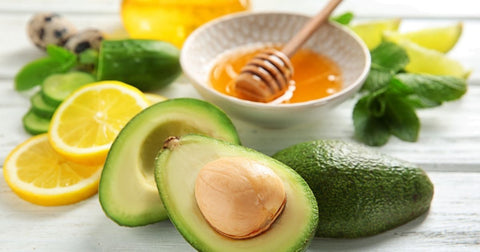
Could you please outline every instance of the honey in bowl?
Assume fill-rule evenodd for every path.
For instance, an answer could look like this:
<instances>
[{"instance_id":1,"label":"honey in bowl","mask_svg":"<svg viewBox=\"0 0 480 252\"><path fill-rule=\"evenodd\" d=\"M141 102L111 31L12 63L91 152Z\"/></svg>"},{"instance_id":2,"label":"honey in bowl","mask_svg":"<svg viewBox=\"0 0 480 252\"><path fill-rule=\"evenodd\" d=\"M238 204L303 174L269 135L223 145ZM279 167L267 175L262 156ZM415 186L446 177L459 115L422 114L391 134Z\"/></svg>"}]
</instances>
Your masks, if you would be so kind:
<instances>
[{"instance_id":1,"label":"honey in bowl","mask_svg":"<svg viewBox=\"0 0 480 252\"><path fill-rule=\"evenodd\" d=\"M301 48L291 59L294 71L292 82L289 86L288 91L280 97L271 102L276 104L297 103L314 100L328 96L341 91L343 82L340 68L333 60L310 49ZM236 50L221 55L212 68L209 75L209 79L210 83L214 89L224 94L238 98L246 99L239 94L235 92L234 84L234 80L244 66L257 54L268 47L263 46L261 47L249 47Z\"/></svg>"}]
</instances>

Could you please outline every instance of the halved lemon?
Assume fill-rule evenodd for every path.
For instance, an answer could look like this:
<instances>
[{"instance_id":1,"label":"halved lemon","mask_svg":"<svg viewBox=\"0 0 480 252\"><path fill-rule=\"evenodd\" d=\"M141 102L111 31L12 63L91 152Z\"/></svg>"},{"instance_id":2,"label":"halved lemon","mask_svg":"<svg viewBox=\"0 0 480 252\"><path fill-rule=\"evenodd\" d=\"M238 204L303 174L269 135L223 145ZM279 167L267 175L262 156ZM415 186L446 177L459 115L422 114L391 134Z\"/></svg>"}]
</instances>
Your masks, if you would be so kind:
<instances>
[{"instance_id":1,"label":"halved lemon","mask_svg":"<svg viewBox=\"0 0 480 252\"><path fill-rule=\"evenodd\" d=\"M386 31L397 31L402 19L386 19L384 20L378 20L368 21L352 25L350 27L365 43L370 50L376 47L382 42L383 38L383 33Z\"/></svg>"},{"instance_id":2,"label":"halved lemon","mask_svg":"<svg viewBox=\"0 0 480 252\"><path fill-rule=\"evenodd\" d=\"M458 23L446 26L429 28L422 29L403 33L401 33L394 31L385 31L383 35L385 39L390 41L397 42L403 39L407 39L423 47L445 53L452 49L458 41L462 33L463 27L463 22L458 22Z\"/></svg>"},{"instance_id":3,"label":"halved lemon","mask_svg":"<svg viewBox=\"0 0 480 252\"><path fill-rule=\"evenodd\" d=\"M16 147L7 157L4 163L3 172L6 182L14 192L22 198L30 202L41 205L49 206L71 204L85 199L95 194L98 190L98 185L102 169L102 165L83 165L69 161L55 151L49 143L47 134L40 134L29 139Z\"/></svg>"},{"instance_id":4,"label":"halved lemon","mask_svg":"<svg viewBox=\"0 0 480 252\"><path fill-rule=\"evenodd\" d=\"M50 127L48 132L51 145L56 151L73 161L86 164L99 164L104 162L109 149L114 140L120 131L128 121L145 108L149 106L150 102L141 91L130 85L116 81L101 81L84 86L80 88L67 97L57 109L51 120Z\"/></svg>"}]
</instances>

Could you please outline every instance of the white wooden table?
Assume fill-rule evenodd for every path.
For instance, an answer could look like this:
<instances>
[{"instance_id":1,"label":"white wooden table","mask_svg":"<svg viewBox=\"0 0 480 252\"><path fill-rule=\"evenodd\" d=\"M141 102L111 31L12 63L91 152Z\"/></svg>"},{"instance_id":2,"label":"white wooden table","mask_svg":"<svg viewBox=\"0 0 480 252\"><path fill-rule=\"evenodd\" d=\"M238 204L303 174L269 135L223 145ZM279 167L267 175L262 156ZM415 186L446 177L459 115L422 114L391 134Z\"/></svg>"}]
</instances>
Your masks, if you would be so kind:
<instances>
[{"instance_id":1,"label":"white wooden table","mask_svg":"<svg viewBox=\"0 0 480 252\"><path fill-rule=\"evenodd\" d=\"M377 150L419 164L427 171L435 186L435 193L430 212L407 224L376 236L353 240L331 239L314 239L309 251L480 251L480 30L480 9L476 0L437 1L399 0L382 1L352 0L343 2L336 14L348 10L355 12L357 20L366 19L399 17L403 19L402 30L454 23L460 20L464 21L464 34L450 55L474 71L469 80L469 92L460 100L419 113L422 126L418 143L405 143L393 138L389 143ZM133 228L120 227L107 218L102 211L96 196L77 204L60 207L40 207L21 200L7 186L4 179L0 179L0 251L189 251L193 250L168 221L143 227ZM29 108L28 96L13 91L13 76L24 64L43 55L28 42L25 30L26 23L33 13L41 11L56 11L66 16L80 28L93 27L103 29L112 29L120 24L119 12L121 0L0 0L0 131L0 164L14 147L29 137L22 128L21 117ZM335 138L353 141L353 127L351 117L354 100L342 105L324 117L320 123L279 130L257 128L235 120L243 144L269 154L297 142L325 138ZM253 0L255 10L285 10L313 14L322 6L320 0ZM159 93L169 97L200 97L184 78L180 78L177 82Z\"/></svg>"}]
</instances>

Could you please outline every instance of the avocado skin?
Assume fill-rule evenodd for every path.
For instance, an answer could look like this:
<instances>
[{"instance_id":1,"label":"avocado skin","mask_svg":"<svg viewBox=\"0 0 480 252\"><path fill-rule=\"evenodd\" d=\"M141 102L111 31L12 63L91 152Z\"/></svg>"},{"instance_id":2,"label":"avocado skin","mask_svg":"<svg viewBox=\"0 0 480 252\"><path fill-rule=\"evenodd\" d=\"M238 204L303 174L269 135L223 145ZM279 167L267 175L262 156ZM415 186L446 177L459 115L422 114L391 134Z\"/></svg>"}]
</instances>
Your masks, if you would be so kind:
<instances>
[{"instance_id":1,"label":"avocado skin","mask_svg":"<svg viewBox=\"0 0 480 252\"><path fill-rule=\"evenodd\" d=\"M402 160L397 159L361 145L335 140L318 140L297 144L280 151L273 155L274 158L284 163L292 168L303 177L313 191L317 201L319 210L319 224L315 236L319 237L342 238L356 238L374 235L394 228L410 221L428 211L433 195L433 185L426 173L420 168Z\"/></svg>"}]
</instances>

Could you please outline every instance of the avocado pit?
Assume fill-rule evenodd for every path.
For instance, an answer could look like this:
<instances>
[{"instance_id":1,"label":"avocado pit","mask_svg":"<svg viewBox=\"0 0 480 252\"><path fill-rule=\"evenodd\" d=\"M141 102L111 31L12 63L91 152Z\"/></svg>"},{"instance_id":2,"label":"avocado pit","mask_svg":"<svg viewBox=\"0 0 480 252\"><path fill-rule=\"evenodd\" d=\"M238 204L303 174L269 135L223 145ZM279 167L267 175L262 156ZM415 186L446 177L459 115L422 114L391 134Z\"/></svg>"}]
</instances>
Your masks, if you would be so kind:
<instances>
[{"instance_id":1,"label":"avocado pit","mask_svg":"<svg viewBox=\"0 0 480 252\"><path fill-rule=\"evenodd\" d=\"M195 196L197 204L202 214L212 228L223 235L235 239L247 239L258 235L268 230L283 210L286 202L286 195L284 186L282 181L275 172L268 167L260 163L250 159L239 157L224 157L212 161L206 164L200 171L195 183Z\"/></svg>"}]
</instances>

